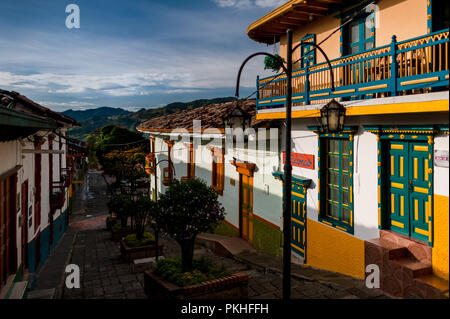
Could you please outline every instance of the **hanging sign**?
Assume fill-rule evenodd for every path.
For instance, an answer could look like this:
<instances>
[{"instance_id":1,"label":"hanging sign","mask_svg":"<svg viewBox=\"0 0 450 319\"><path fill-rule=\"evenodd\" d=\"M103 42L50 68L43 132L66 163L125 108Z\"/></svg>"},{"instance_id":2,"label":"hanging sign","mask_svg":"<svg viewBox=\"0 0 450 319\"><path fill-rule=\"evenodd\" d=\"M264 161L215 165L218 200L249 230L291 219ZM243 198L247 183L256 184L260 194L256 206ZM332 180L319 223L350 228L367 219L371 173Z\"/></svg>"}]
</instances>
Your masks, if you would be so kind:
<instances>
[{"instance_id":1,"label":"hanging sign","mask_svg":"<svg viewBox=\"0 0 450 319\"><path fill-rule=\"evenodd\" d=\"M434 165L440 167L444 167L448 168L449 166L449 151L447 150L435 150L434 155Z\"/></svg>"},{"instance_id":2,"label":"hanging sign","mask_svg":"<svg viewBox=\"0 0 450 319\"><path fill-rule=\"evenodd\" d=\"M305 168L314 170L314 155L310 154L295 153L291 153L291 162L292 166ZM286 154L284 151L283 153L283 165L285 162L286 158Z\"/></svg>"}]
</instances>

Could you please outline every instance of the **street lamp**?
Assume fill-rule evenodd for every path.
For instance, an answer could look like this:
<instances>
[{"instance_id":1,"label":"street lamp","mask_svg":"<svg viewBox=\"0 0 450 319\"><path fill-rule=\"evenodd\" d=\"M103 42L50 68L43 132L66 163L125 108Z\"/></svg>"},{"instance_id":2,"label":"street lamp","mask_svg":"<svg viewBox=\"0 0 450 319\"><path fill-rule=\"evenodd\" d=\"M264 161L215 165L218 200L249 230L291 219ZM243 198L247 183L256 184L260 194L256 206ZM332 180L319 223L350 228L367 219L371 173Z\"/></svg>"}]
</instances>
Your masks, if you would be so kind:
<instances>
[{"instance_id":1,"label":"street lamp","mask_svg":"<svg viewBox=\"0 0 450 319\"><path fill-rule=\"evenodd\" d=\"M321 112L321 116L322 132L333 133L339 132L343 130L345 115L346 111L345 107L334 99L333 99L325 105L320 111Z\"/></svg>"},{"instance_id":2,"label":"street lamp","mask_svg":"<svg viewBox=\"0 0 450 319\"><path fill-rule=\"evenodd\" d=\"M334 77L331 64L327 56L320 46L311 42L301 42L292 49L292 30L287 30L287 55L286 68L283 64L281 66L286 75L286 115L285 119L286 123L285 139L286 151L286 156L284 168L285 177L284 182L283 228L283 299L287 300L290 299L290 293L291 287L290 283L291 269L291 221L292 195L291 191L292 175L291 152L291 125L292 103L292 54L296 49L305 45L309 45L319 50L325 58L330 70L331 82L331 91L334 92ZM240 68L238 73L236 85L236 98L239 99L239 91L240 77L245 64L251 59L256 56L263 55L272 57L274 59L278 59L274 55L264 52L259 52L251 55L245 59ZM330 129L329 124L331 121L335 126L336 106L341 105L333 99L329 104L333 102L329 107L325 107L327 128ZM340 113L337 114L338 122L337 129L341 121Z\"/></svg>"}]
</instances>

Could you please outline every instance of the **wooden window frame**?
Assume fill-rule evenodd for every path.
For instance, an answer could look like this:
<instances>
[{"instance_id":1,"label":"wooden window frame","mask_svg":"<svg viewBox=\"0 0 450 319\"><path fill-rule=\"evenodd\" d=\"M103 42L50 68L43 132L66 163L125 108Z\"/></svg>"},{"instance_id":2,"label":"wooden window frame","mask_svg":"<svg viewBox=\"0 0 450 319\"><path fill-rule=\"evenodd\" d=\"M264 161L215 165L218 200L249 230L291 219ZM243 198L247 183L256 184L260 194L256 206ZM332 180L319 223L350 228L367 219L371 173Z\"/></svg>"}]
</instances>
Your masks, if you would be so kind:
<instances>
[{"instance_id":1,"label":"wooden window frame","mask_svg":"<svg viewBox=\"0 0 450 319\"><path fill-rule=\"evenodd\" d=\"M224 169L225 165L224 160L224 148L212 147L210 149L212 153L212 173L211 186L219 195L223 196L224 186Z\"/></svg>"},{"instance_id":2,"label":"wooden window frame","mask_svg":"<svg viewBox=\"0 0 450 319\"><path fill-rule=\"evenodd\" d=\"M187 157L187 172L186 176L182 177L181 176L181 181L183 181L195 179L195 152L194 147L192 143L185 143L185 147L186 146L188 150Z\"/></svg>"},{"instance_id":3,"label":"wooden window frame","mask_svg":"<svg viewBox=\"0 0 450 319\"><path fill-rule=\"evenodd\" d=\"M162 184L165 186L169 186L172 184L173 178L173 171L172 152L174 141L164 141L168 146L168 166L165 168L163 168L163 175Z\"/></svg>"},{"instance_id":4,"label":"wooden window frame","mask_svg":"<svg viewBox=\"0 0 450 319\"><path fill-rule=\"evenodd\" d=\"M320 170L319 174L320 192L320 206L319 221L343 231L354 234L354 216L353 183L353 135L349 134L326 134L320 136L319 141L320 162L319 164ZM331 216L328 211L328 205L330 201L339 207L339 212L337 216ZM328 156L330 155L339 158L339 168L330 168ZM331 152L328 151L330 139L338 142L339 152ZM334 189L338 191L338 201L334 201L334 195L329 197L329 191ZM348 153L343 154L342 145L344 140L348 142ZM343 175L348 175L348 187L346 188L342 185ZM343 203L343 190L348 191L348 204ZM343 208L348 209L349 218L348 221L343 219ZM343 159L345 156L348 160L348 165L347 170L343 170ZM333 174L333 184L329 184L329 172ZM338 176L338 184L334 184L334 176Z\"/></svg>"}]
</instances>

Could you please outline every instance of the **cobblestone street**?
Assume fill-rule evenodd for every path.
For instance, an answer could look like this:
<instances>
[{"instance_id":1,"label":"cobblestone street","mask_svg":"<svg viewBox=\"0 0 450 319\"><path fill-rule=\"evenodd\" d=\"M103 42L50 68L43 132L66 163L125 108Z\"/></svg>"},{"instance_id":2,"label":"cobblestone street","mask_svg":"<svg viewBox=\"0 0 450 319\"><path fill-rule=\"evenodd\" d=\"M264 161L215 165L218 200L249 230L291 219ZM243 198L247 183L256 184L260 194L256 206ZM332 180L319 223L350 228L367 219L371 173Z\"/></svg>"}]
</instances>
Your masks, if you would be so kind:
<instances>
[{"instance_id":1,"label":"cobblestone street","mask_svg":"<svg viewBox=\"0 0 450 319\"><path fill-rule=\"evenodd\" d=\"M106 199L106 185L104 179L96 172L90 172L86 181L89 185L80 185L81 194L77 195L78 201L72 215L69 229L38 275L35 296L43 298L39 291L56 290L47 298L78 299L145 299L143 283L143 270L151 268L151 264L137 267L122 260L120 256L120 244L111 239L111 232L105 229L105 221L107 214L105 203ZM258 253L251 253L247 256L225 257L218 255L201 245L197 245L195 251L195 258L204 257L219 265L223 265L231 272L242 272L249 275L249 298L260 299L280 299L282 295L282 280L281 273L271 270L270 266L280 262L276 258ZM341 275L324 271L297 267L291 281L293 299L340 298L344 299L367 298L387 298L381 292L364 288L363 281ZM66 289L64 283L65 274L64 269L66 264L77 264L80 268L80 289ZM164 245L164 254L165 258L181 256L181 251L177 243L170 238L162 235L160 240ZM329 278L333 278L333 282L329 282Z\"/></svg>"}]
</instances>

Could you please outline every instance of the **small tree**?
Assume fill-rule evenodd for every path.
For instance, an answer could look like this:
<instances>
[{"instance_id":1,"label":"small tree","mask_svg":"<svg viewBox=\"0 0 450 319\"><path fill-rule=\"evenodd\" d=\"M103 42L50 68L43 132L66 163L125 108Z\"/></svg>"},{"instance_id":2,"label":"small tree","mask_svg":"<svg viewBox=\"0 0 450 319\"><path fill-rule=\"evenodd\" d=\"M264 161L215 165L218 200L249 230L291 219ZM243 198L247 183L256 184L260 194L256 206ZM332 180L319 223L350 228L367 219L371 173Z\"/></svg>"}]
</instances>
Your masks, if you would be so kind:
<instances>
[{"instance_id":1,"label":"small tree","mask_svg":"<svg viewBox=\"0 0 450 319\"><path fill-rule=\"evenodd\" d=\"M128 218L130 214L130 212L133 208L133 204L129 196L125 195L112 195L107 203L108 208L111 213L115 213L118 219L120 219L121 223L121 227L124 228L127 226Z\"/></svg>"},{"instance_id":2,"label":"small tree","mask_svg":"<svg viewBox=\"0 0 450 319\"><path fill-rule=\"evenodd\" d=\"M190 271L192 267L195 237L200 233L213 230L217 226L218 222L224 219L224 209L218 199L218 195L215 190L206 185L202 180L196 179L171 185L161 197L159 201L161 206L161 212L158 222L158 226L172 237L180 245L182 252L182 261L183 271Z\"/></svg>"},{"instance_id":3,"label":"small tree","mask_svg":"<svg viewBox=\"0 0 450 319\"><path fill-rule=\"evenodd\" d=\"M132 215L134 220L134 231L138 240L142 240L145 230L145 226L149 223L153 216L158 216L159 208L157 203L153 201L147 196L143 194L140 194L134 203L134 206Z\"/></svg>"}]
</instances>

